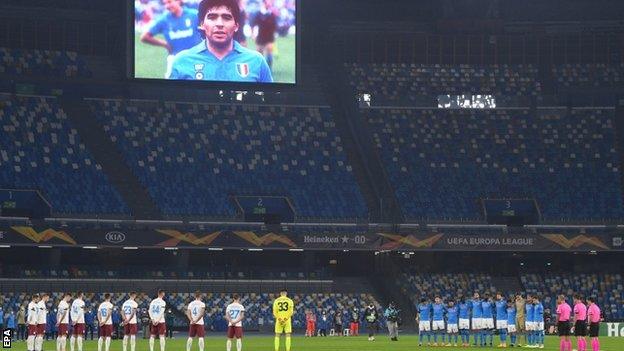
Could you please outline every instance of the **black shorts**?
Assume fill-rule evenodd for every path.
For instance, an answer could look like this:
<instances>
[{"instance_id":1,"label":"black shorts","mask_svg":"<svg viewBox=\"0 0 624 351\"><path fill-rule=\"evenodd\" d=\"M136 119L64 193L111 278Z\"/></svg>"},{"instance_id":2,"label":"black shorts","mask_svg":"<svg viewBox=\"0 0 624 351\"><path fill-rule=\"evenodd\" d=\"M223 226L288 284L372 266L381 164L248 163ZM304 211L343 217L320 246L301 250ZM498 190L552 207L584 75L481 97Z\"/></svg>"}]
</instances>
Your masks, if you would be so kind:
<instances>
[{"instance_id":1,"label":"black shorts","mask_svg":"<svg viewBox=\"0 0 624 351\"><path fill-rule=\"evenodd\" d=\"M570 336L570 322L568 321L559 321L557 324L558 335L561 336Z\"/></svg>"},{"instance_id":2,"label":"black shorts","mask_svg":"<svg viewBox=\"0 0 624 351\"><path fill-rule=\"evenodd\" d=\"M582 320L577 320L575 323L574 331L574 335L577 336L586 336L587 334L587 324L585 320L581 321Z\"/></svg>"},{"instance_id":3,"label":"black shorts","mask_svg":"<svg viewBox=\"0 0 624 351\"><path fill-rule=\"evenodd\" d=\"M598 322L596 323L590 323L589 332L589 336L592 337L598 337L599 333L600 324Z\"/></svg>"}]
</instances>

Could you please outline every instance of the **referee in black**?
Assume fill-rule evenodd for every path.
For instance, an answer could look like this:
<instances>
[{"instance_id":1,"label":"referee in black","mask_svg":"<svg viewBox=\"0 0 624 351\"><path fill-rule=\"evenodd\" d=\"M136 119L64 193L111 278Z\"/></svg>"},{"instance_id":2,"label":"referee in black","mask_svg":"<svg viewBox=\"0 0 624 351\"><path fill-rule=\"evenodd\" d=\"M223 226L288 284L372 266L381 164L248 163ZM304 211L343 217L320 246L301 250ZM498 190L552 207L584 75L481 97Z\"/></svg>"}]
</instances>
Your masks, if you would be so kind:
<instances>
[{"instance_id":1,"label":"referee in black","mask_svg":"<svg viewBox=\"0 0 624 351\"><path fill-rule=\"evenodd\" d=\"M558 334L560 337L560 350L565 350L569 348L571 351L570 332L570 316L572 311L571 307L567 304L565 296L561 294L557 298L557 326Z\"/></svg>"},{"instance_id":2,"label":"referee in black","mask_svg":"<svg viewBox=\"0 0 624 351\"><path fill-rule=\"evenodd\" d=\"M574 297L574 306L573 310L574 314L574 334L577 338L577 350L583 350L586 344L587 328L587 306L583 302L581 295L577 294Z\"/></svg>"}]
</instances>

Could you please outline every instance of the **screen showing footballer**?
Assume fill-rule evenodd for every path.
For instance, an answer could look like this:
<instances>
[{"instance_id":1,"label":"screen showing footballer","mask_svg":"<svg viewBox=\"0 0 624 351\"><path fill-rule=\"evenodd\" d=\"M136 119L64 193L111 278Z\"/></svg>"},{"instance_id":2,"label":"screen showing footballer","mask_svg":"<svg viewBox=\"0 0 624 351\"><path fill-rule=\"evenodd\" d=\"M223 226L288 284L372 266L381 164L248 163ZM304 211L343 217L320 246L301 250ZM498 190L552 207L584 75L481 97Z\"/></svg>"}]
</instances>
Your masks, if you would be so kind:
<instances>
[{"instance_id":1,"label":"screen showing footballer","mask_svg":"<svg viewBox=\"0 0 624 351\"><path fill-rule=\"evenodd\" d=\"M296 23L296 0L134 0L134 78L203 81L217 81L263 83L296 83L297 46Z\"/></svg>"}]
</instances>

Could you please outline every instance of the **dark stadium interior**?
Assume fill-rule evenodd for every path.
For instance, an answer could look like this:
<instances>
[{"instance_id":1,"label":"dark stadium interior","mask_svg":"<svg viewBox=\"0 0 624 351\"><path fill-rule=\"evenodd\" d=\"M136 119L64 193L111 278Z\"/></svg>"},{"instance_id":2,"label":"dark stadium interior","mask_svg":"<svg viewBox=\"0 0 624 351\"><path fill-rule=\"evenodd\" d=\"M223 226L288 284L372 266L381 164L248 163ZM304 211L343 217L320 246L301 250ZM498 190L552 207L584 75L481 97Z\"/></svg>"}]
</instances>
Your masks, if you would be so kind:
<instances>
[{"instance_id":1,"label":"dark stadium interior","mask_svg":"<svg viewBox=\"0 0 624 351\"><path fill-rule=\"evenodd\" d=\"M296 85L270 85L133 79L134 46L141 34L133 20L132 5L154 3L146 0L6 0L0 1L0 308L17 311L33 292L50 291L55 307L64 291L85 291L87 307L94 308L107 292L114 292L113 303L120 306L130 289L140 291L139 308L144 310L158 288L166 288L176 331L187 329L186 306L197 288L206 293L206 326L211 331L224 331L227 325L221 313L233 291L241 294L248 309L247 330L271 333L274 318L269 308L283 286L296 302L292 325L298 333L306 329L306 310L351 318L347 310L373 304L382 311L395 301L404 322L402 330L419 333L414 317L421 299L439 295L446 301L479 292L510 297L517 293L539 295L546 310L555 311L557 295L595 297L606 323L624 320L624 0L299 0L293 26L277 36L292 38L275 53L275 65L286 65L286 45L298 54L290 58L298 73ZM165 68L166 49L155 48L158 59ZM185 0L187 6L198 6L199 0ZM378 320L385 330L387 317Z\"/></svg>"}]
</instances>

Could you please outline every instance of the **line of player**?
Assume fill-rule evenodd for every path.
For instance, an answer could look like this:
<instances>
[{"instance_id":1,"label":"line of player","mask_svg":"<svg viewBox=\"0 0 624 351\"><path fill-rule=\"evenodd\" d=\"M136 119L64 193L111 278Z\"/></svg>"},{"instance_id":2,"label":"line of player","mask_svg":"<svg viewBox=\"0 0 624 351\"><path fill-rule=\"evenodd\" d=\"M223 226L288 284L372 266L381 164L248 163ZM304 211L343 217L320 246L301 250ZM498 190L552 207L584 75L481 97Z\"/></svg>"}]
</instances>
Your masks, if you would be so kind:
<instances>
[{"instance_id":1,"label":"line of player","mask_svg":"<svg viewBox=\"0 0 624 351\"><path fill-rule=\"evenodd\" d=\"M58 336L56 342L56 351L66 351L67 339L71 326L70 351L74 351L76 345L78 351L83 351L83 341L85 330L85 305L83 292L78 292L73 297L71 293L65 293L57 305L57 318ZM33 294L27 309L27 322L28 328L27 351L42 351L48 312L47 305L49 293ZM149 328L149 351L154 351L155 341L158 335L161 351L165 351L166 341L165 337L167 328L165 320L166 303L164 290L159 290L156 298L150 302L148 312L150 321ZM194 337L198 339L199 351L203 351L205 334L204 321L206 306L202 299L203 294L198 291L194 293L194 300L187 305L186 314L189 321L189 335L186 345L186 351L191 351ZM239 294L232 294L232 302L225 308L225 318L228 323L226 351L231 351L233 341L235 338L237 351L242 351L242 338L243 334L242 325L245 314L245 308L241 305ZM136 351L136 336L138 332L137 315L138 305L136 301L137 293L133 291L129 293L128 299L122 304L121 311L124 334L122 345L123 351L127 351L129 343L131 351ZM114 306L111 302L112 294L104 293L104 300L97 308L97 317L99 328L98 351L109 351L113 329L112 314ZM292 300L289 309L292 315Z\"/></svg>"},{"instance_id":2,"label":"line of player","mask_svg":"<svg viewBox=\"0 0 624 351\"><path fill-rule=\"evenodd\" d=\"M518 334L525 335L525 348L544 348L545 327L544 322L544 307L538 295L527 294L526 299L520 294L508 299L499 291L493 300L486 292L483 299L475 292L471 300L461 296L456 301L450 300L444 303L440 296L436 296L433 303L423 297L417 307L417 320L419 332L419 347L425 343L429 346L459 346L458 341L461 337L461 346L470 347L470 336L475 337L472 346L493 346L494 331L498 330L500 342L497 347L520 346ZM589 323L589 334L593 351L598 351L600 347L598 337L601 314L594 298L587 298L587 305L580 295L574 295L574 315L563 294L557 298L557 330L561 338L560 351L572 351L570 336L573 324L574 333L577 338L578 351L586 351L586 337ZM441 343L437 344L440 336Z\"/></svg>"}]
</instances>

